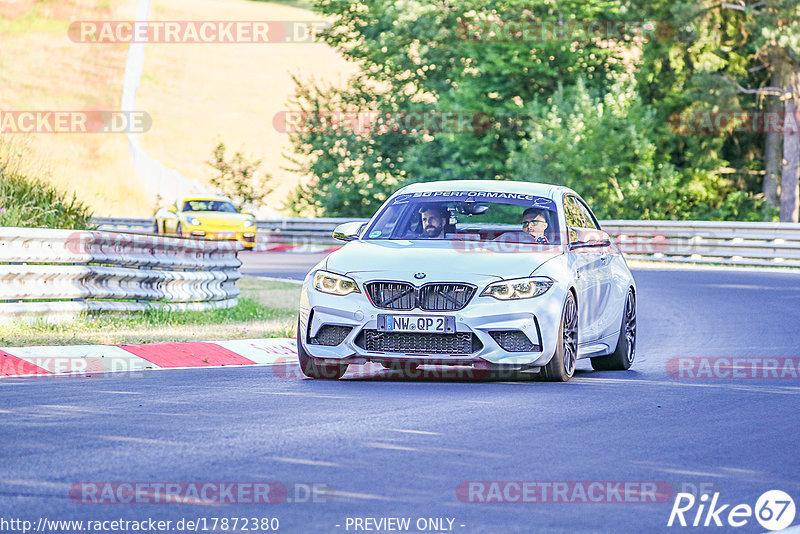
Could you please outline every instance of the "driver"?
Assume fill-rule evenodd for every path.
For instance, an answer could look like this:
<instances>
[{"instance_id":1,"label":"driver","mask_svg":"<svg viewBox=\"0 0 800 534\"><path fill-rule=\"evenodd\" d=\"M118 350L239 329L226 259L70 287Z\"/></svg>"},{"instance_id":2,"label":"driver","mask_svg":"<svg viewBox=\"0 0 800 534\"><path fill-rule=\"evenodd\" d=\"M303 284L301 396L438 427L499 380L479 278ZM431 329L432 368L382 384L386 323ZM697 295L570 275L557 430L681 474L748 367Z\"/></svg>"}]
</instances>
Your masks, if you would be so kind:
<instances>
[{"instance_id":1,"label":"driver","mask_svg":"<svg viewBox=\"0 0 800 534\"><path fill-rule=\"evenodd\" d=\"M537 208L528 208L523 212L522 219L522 225L523 231L530 235L534 239L536 243L548 244L548 241L544 233L548 227L546 214L544 210Z\"/></svg>"},{"instance_id":2,"label":"driver","mask_svg":"<svg viewBox=\"0 0 800 534\"><path fill-rule=\"evenodd\" d=\"M421 218L421 237L434 239L445 237L445 229L450 217L450 213L444 206L432 204L433 205L424 205L419 211Z\"/></svg>"}]
</instances>

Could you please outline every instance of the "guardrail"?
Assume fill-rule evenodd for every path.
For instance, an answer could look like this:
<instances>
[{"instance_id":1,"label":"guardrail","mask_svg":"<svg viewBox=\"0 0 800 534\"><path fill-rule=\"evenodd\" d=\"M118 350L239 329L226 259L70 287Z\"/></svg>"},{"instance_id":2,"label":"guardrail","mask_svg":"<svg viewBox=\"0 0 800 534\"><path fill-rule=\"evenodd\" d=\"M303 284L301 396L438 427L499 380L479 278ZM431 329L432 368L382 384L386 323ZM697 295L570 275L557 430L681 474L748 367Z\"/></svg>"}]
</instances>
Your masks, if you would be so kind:
<instances>
[{"instance_id":1,"label":"guardrail","mask_svg":"<svg viewBox=\"0 0 800 534\"><path fill-rule=\"evenodd\" d=\"M93 220L94 224L98 226L97 230L104 231L120 231L155 232L154 219L150 218L129 218L107 217L95 217Z\"/></svg>"},{"instance_id":2,"label":"guardrail","mask_svg":"<svg viewBox=\"0 0 800 534\"><path fill-rule=\"evenodd\" d=\"M603 229L609 233L628 258L652 261L682 263L800 267L800 223L728 222L702 221L642 221L610 220L601 222ZM368 221L363 219L320 218L314 219L296 218L257 220L257 244L290 243L298 246L315 244L328 245L339 243L330 236L336 225L353 220ZM115 221L122 221L126 228L140 227L152 230L153 219L111 219L99 218L95 221L103 228L116 228Z\"/></svg>"},{"instance_id":3,"label":"guardrail","mask_svg":"<svg viewBox=\"0 0 800 534\"><path fill-rule=\"evenodd\" d=\"M627 258L644 260L683 263L740 265L757 266L800 267L800 223L738 222L692 221L630 221L615 220L601 222L602 226L614 239Z\"/></svg>"},{"instance_id":4,"label":"guardrail","mask_svg":"<svg viewBox=\"0 0 800 534\"><path fill-rule=\"evenodd\" d=\"M73 317L83 311L137 311L154 308L178 311L197 311L235 306L238 302L239 289L234 285L241 275L238 270L241 263L237 256L240 245L235 242L222 241L218 242L139 234L2 227L0 234L0 323L27 317L58 319Z\"/></svg>"}]
</instances>

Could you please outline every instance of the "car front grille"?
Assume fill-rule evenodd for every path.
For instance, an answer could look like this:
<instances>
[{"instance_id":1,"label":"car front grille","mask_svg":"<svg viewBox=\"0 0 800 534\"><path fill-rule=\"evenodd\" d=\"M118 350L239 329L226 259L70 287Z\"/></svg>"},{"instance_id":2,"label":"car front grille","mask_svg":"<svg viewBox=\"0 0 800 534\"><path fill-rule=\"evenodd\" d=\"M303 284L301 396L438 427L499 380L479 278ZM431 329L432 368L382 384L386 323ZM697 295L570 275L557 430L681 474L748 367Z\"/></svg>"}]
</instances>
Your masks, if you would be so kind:
<instances>
[{"instance_id":1,"label":"car front grille","mask_svg":"<svg viewBox=\"0 0 800 534\"><path fill-rule=\"evenodd\" d=\"M356 344L367 351L373 352L430 355L435 354L444 354L463 355L475 353L483 347L480 341L470 332L461 332L450 334L410 333L396 332L384 332L376 330L364 330L357 336Z\"/></svg>"},{"instance_id":2,"label":"car front grille","mask_svg":"<svg viewBox=\"0 0 800 534\"><path fill-rule=\"evenodd\" d=\"M371 301L377 308L399 310L410 310L414 308L416 304L416 289L412 284L400 282L372 282L366 284L366 290Z\"/></svg>"},{"instance_id":3,"label":"car front grille","mask_svg":"<svg viewBox=\"0 0 800 534\"><path fill-rule=\"evenodd\" d=\"M417 292L417 301L420 308L427 311L455 311L463 309L471 299L476 291L475 287L466 284L444 283L437 283L423 285Z\"/></svg>"},{"instance_id":4,"label":"car front grille","mask_svg":"<svg viewBox=\"0 0 800 534\"><path fill-rule=\"evenodd\" d=\"M379 282L370 282L365 285L369 298L374 306L381 309L398 310L411 310L417 307L426 311L457 311L463 309L469 302L476 292L476 287L468 284L454 283L429 283L418 288L409 283L399 282L377 281Z\"/></svg>"},{"instance_id":5,"label":"car front grille","mask_svg":"<svg viewBox=\"0 0 800 534\"><path fill-rule=\"evenodd\" d=\"M336 325L322 325L315 336L309 339L309 344L325 346L336 346L342 343L347 336L352 331L352 327Z\"/></svg>"},{"instance_id":6,"label":"car front grille","mask_svg":"<svg viewBox=\"0 0 800 534\"><path fill-rule=\"evenodd\" d=\"M541 351L541 346L534 344L521 330L507 330L503 331L493 331L489 332L490 336L495 340L502 349L508 352L537 352Z\"/></svg>"}]
</instances>

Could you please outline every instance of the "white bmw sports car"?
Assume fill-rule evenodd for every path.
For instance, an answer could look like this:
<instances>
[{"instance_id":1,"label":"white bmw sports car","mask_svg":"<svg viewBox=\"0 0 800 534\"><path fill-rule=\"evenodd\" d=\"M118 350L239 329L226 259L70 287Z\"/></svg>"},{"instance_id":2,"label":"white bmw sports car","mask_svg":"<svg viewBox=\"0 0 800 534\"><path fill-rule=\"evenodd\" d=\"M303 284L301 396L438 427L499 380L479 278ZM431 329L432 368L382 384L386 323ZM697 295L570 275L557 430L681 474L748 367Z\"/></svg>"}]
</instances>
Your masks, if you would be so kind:
<instances>
[{"instance_id":1,"label":"white bmw sports car","mask_svg":"<svg viewBox=\"0 0 800 534\"><path fill-rule=\"evenodd\" d=\"M335 228L334 237L349 243L320 262L305 279L301 297L297 343L299 361L305 375L315 378L340 378L351 364L380 363L385 366L458 365L483 370L538 370L544 380L567 381L573 374L577 358L590 358L593 369L628 369L634 361L636 340L636 285L624 258L581 197L568 188L534 183L502 181L446 181L408 185L392 195L368 223L347 223Z\"/></svg>"}]
</instances>

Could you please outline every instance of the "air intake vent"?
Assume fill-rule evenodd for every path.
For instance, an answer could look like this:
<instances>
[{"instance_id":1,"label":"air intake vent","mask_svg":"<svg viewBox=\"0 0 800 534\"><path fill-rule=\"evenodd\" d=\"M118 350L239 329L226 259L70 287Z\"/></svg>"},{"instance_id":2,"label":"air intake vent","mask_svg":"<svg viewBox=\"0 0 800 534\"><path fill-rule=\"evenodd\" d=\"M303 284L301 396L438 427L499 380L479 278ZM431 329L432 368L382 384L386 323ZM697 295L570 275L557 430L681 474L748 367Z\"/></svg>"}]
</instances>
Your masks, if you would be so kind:
<instances>
[{"instance_id":1,"label":"air intake vent","mask_svg":"<svg viewBox=\"0 0 800 534\"><path fill-rule=\"evenodd\" d=\"M450 334L405 333L399 332L385 332L374 330L364 330L359 334L355 343L365 350L373 352L428 355L437 354L465 355L475 353L482 348L480 341L470 332L462 332Z\"/></svg>"},{"instance_id":2,"label":"air intake vent","mask_svg":"<svg viewBox=\"0 0 800 534\"><path fill-rule=\"evenodd\" d=\"M531 342L529 338L521 330L506 330L504 331L493 331L489 332L490 336L507 352L537 352L541 351L541 347Z\"/></svg>"},{"instance_id":3,"label":"air intake vent","mask_svg":"<svg viewBox=\"0 0 800 534\"><path fill-rule=\"evenodd\" d=\"M314 337L309 339L309 344L324 346L336 346L342 343L347 336L352 331L352 327L336 325L323 325Z\"/></svg>"}]
</instances>

